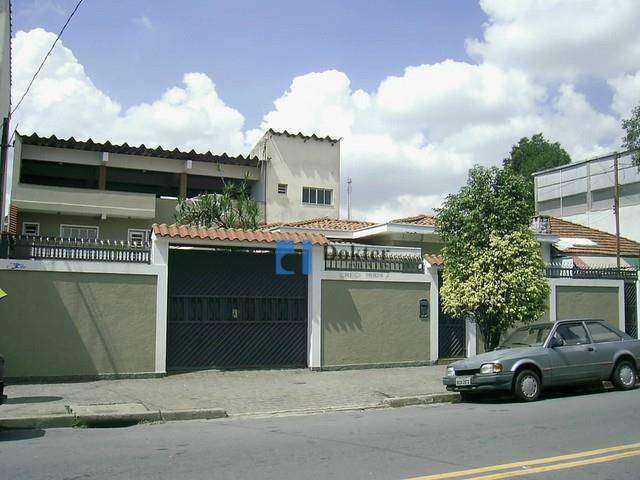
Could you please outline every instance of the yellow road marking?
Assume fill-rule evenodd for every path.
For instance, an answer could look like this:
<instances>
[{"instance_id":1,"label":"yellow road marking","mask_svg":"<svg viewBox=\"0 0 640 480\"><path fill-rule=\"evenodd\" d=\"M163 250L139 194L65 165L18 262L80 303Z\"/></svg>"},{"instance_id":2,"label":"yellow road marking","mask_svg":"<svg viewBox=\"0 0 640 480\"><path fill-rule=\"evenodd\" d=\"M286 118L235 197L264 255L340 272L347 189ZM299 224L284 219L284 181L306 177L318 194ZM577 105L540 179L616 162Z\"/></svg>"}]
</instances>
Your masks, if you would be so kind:
<instances>
[{"instance_id":1,"label":"yellow road marking","mask_svg":"<svg viewBox=\"0 0 640 480\"><path fill-rule=\"evenodd\" d=\"M467 480L495 480L533 474L567 469L579 467L588 465L608 462L635 456L640 456L640 450L633 450L630 451L604 456L551 465L547 465L539 467L495 474L491 474L483 476L471 478Z\"/></svg>"},{"instance_id":2,"label":"yellow road marking","mask_svg":"<svg viewBox=\"0 0 640 480\"><path fill-rule=\"evenodd\" d=\"M439 480L464 477L471 478L470 475L494 472L505 470L559 462L578 459L638 448L640 448L640 443L634 443L632 444L622 445L600 449L537 459L528 460L505 464L469 469L461 471L448 472L439 474L416 477L407 480ZM519 472L508 472L506 477L494 477L497 478L505 478ZM526 468L525 472L532 473L532 469ZM640 450L632 452L636 455L640 455ZM486 477L488 479L493 477ZM484 479L485 477L479 477Z\"/></svg>"}]
</instances>

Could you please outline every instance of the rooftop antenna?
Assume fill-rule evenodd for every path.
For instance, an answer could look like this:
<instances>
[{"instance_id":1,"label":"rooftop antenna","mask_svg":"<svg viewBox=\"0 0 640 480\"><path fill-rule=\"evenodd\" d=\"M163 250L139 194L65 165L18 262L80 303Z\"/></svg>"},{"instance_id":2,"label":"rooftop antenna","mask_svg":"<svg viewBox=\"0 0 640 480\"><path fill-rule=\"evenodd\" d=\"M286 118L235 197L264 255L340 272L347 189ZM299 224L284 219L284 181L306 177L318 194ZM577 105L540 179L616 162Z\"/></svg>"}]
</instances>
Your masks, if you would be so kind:
<instances>
[{"instance_id":1,"label":"rooftop antenna","mask_svg":"<svg viewBox=\"0 0 640 480\"><path fill-rule=\"evenodd\" d=\"M347 187L348 207L348 220L351 220L351 202L352 184L352 180L350 176L347 181Z\"/></svg>"}]
</instances>

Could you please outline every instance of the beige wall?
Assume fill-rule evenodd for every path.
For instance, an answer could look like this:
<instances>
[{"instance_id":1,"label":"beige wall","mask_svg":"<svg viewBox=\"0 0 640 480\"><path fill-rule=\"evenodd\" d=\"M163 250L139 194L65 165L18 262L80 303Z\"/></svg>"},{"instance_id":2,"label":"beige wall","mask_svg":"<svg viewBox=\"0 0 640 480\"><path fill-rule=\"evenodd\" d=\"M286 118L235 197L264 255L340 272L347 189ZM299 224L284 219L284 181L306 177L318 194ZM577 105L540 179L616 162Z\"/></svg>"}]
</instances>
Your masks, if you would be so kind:
<instances>
[{"instance_id":1,"label":"beige wall","mask_svg":"<svg viewBox=\"0 0 640 480\"><path fill-rule=\"evenodd\" d=\"M90 274L63 272L9 271L4 270L0 272L0 286L8 295L0 301L0 350L7 361L7 377L65 376L154 372L155 365L156 276L113 274Z\"/></svg>"},{"instance_id":2,"label":"beige wall","mask_svg":"<svg viewBox=\"0 0 640 480\"><path fill-rule=\"evenodd\" d=\"M584 319L588 318L597 319L603 319L617 327L619 326L619 306L618 287L572 286L558 286L556 290L556 311L558 320L569 319Z\"/></svg>"},{"instance_id":3,"label":"beige wall","mask_svg":"<svg viewBox=\"0 0 640 480\"><path fill-rule=\"evenodd\" d=\"M290 137L283 135L273 135L267 143L267 154L270 160L268 166L266 187L263 177L254 187L253 194L257 200L264 201L266 188L267 212L267 222L291 221L322 217L338 218L340 210L340 142L307 140L297 137ZM332 205L328 206L302 204L302 190L304 186L333 189ZM254 148L251 155L264 156L262 149L262 140ZM278 183L287 184L287 194L278 194L277 189Z\"/></svg>"},{"instance_id":4,"label":"beige wall","mask_svg":"<svg viewBox=\"0 0 640 480\"><path fill-rule=\"evenodd\" d=\"M419 299L430 299L430 285L424 283L379 282L322 280L322 367L428 362L430 358L430 320L419 318Z\"/></svg>"}]
</instances>

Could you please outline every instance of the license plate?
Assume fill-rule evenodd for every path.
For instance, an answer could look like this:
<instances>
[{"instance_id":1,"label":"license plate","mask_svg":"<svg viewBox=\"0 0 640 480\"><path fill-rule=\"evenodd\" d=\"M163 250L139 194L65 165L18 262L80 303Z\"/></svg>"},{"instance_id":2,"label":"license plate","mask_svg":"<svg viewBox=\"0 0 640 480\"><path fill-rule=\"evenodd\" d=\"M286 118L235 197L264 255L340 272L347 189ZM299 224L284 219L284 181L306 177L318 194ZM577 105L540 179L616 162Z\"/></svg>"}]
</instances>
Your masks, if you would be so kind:
<instances>
[{"instance_id":1,"label":"license plate","mask_svg":"<svg viewBox=\"0 0 640 480\"><path fill-rule=\"evenodd\" d=\"M460 376L455 378L455 385L458 386L470 386L472 377L470 376Z\"/></svg>"}]
</instances>

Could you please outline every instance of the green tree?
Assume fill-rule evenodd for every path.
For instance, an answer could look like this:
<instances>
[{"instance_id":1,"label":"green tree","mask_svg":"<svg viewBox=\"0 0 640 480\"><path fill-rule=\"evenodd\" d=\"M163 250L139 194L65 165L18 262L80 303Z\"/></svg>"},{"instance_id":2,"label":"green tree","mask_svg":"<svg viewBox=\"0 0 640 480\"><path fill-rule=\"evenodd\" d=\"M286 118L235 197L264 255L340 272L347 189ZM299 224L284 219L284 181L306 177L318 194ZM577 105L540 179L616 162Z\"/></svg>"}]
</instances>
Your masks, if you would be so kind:
<instances>
[{"instance_id":1,"label":"green tree","mask_svg":"<svg viewBox=\"0 0 640 480\"><path fill-rule=\"evenodd\" d=\"M191 199L183 199L179 201L176 211L175 218L178 224L190 225L207 228L233 228L253 230L259 228L260 218L260 208L257 202L251 197L247 183L244 181L238 184L234 183L225 183L222 193L203 194Z\"/></svg>"},{"instance_id":2,"label":"green tree","mask_svg":"<svg viewBox=\"0 0 640 480\"><path fill-rule=\"evenodd\" d=\"M622 120L622 127L625 131L625 133L622 146L627 149L640 149L640 104L633 109L629 118ZM640 169L640 152L635 152L633 155L634 164Z\"/></svg>"},{"instance_id":3,"label":"green tree","mask_svg":"<svg viewBox=\"0 0 640 480\"><path fill-rule=\"evenodd\" d=\"M523 177L527 182L529 191L527 197L533 206L534 200L534 183L532 174L539 171L570 163L572 158L569 155L562 147L559 142L551 142L544 138L543 133L538 133L529 138L524 136L517 144L512 147L509 157L503 160L503 166L511 169Z\"/></svg>"},{"instance_id":4,"label":"green tree","mask_svg":"<svg viewBox=\"0 0 640 480\"><path fill-rule=\"evenodd\" d=\"M437 214L437 229L444 243L443 254L445 260L441 296L444 311L448 314L459 317L473 317L485 341L485 348L492 349L498 345L501 334L513 326L534 321L544 313L549 295L549 288L543 273L543 263L539 245L529 227L532 213L532 206L527 198L528 184L523 178L509 169L475 167L470 170L467 184L456 194L449 196Z\"/></svg>"}]
</instances>

